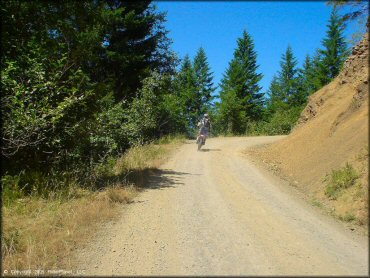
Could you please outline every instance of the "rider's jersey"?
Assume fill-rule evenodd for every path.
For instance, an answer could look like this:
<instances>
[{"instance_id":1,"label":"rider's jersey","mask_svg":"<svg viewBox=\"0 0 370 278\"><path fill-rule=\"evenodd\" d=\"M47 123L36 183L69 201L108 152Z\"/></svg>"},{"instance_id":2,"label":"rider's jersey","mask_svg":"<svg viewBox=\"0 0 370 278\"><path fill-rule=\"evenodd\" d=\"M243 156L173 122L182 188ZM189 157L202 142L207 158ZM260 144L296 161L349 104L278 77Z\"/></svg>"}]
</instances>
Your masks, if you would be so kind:
<instances>
[{"instance_id":1,"label":"rider's jersey","mask_svg":"<svg viewBox=\"0 0 370 278\"><path fill-rule=\"evenodd\" d=\"M211 123L209 119L204 118L200 121L200 125L202 128L202 126L208 129L210 128Z\"/></svg>"},{"instance_id":2,"label":"rider's jersey","mask_svg":"<svg viewBox=\"0 0 370 278\"><path fill-rule=\"evenodd\" d=\"M200 134L202 134L208 136L209 129L210 127L210 122L208 118L208 125L207 127L206 120L204 117L200 122L200 132L199 130Z\"/></svg>"}]
</instances>

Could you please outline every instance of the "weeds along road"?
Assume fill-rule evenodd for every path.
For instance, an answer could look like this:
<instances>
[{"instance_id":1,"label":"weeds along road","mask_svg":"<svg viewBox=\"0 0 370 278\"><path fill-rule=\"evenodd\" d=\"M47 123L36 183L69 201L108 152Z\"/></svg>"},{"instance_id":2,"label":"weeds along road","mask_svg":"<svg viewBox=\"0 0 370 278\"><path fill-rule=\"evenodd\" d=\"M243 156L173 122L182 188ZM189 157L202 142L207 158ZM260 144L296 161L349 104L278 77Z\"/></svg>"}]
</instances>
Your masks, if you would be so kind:
<instances>
[{"instance_id":1,"label":"weeds along road","mask_svg":"<svg viewBox=\"0 0 370 278\"><path fill-rule=\"evenodd\" d=\"M197 153L194 141L184 144L161 169L159 174L150 178L148 189L131 204L124 208L122 216L117 222L106 225L91 244L79 253L80 269L84 269L87 275L317 275L368 275L368 242L366 237L355 234L333 219L320 213L288 188L254 166L240 152L248 147L275 141L282 137L251 137L249 138L213 138L208 140L202 151Z\"/></svg>"}]
</instances>

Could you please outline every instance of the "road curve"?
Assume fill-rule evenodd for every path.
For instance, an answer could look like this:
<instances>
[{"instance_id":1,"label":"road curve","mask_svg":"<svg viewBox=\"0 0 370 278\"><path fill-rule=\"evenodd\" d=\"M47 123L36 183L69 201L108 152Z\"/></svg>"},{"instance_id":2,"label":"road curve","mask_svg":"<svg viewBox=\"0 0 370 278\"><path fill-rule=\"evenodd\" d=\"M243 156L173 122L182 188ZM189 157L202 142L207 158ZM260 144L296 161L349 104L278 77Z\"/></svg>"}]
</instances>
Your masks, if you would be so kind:
<instances>
[{"instance_id":1,"label":"road curve","mask_svg":"<svg viewBox=\"0 0 370 278\"><path fill-rule=\"evenodd\" d=\"M333 219L322 214L274 179L264 174L242 155L241 151L251 146L272 142L283 137L233 137L208 139L203 151L197 152L194 140L185 144L163 165L158 173L150 178L148 190L144 192L131 204L126 207L117 222L106 225L92 243L79 253L80 270L84 270L86 275L345 275L368 275L368 242L366 237L355 234Z\"/></svg>"}]
</instances>

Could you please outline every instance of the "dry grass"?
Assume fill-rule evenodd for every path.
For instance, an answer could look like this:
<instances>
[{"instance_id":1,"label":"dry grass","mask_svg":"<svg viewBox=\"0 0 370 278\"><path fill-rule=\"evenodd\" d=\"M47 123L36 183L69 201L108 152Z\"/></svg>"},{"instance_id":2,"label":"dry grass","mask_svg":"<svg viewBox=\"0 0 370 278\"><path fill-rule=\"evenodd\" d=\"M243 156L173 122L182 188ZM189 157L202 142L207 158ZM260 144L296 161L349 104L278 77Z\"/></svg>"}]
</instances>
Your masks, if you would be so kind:
<instances>
[{"instance_id":1,"label":"dry grass","mask_svg":"<svg viewBox=\"0 0 370 278\"><path fill-rule=\"evenodd\" d=\"M104 192L105 194L104 196L107 201L111 203L116 203L127 204L131 202L133 198L137 195L138 192L135 187L131 186L132 187L124 187L124 188L117 186L113 186L109 188Z\"/></svg>"},{"instance_id":2,"label":"dry grass","mask_svg":"<svg viewBox=\"0 0 370 278\"><path fill-rule=\"evenodd\" d=\"M122 157L118 159L116 164L114 168L114 173L117 175L127 173L131 171L135 171L149 169L153 169L159 167L166 160L169 155L177 146L181 145L185 141L185 137L181 136L167 136L154 143L142 146L134 147L128 150Z\"/></svg>"},{"instance_id":3,"label":"dry grass","mask_svg":"<svg viewBox=\"0 0 370 278\"><path fill-rule=\"evenodd\" d=\"M124 156L118 159L117 163L114 168L115 174L119 174L127 172L134 170L142 170L150 168L154 168L157 167L163 162L165 155L164 147L160 145L151 144L147 145L138 147L134 147L127 151Z\"/></svg>"},{"instance_id":4,"label":"dry grass","mask_svg":"<svg viewBox=\"0 0 370 278\"><path fill-rule=\"evenodd\" d=\"M2 261L2 270L72 269L74 264L73 258L74 250L81 247L91 239L100 223L117 217L120 207L131 202L138 193L138 189L131 185L115 184L101 191L93 191L85 189L72 188L73 193L66 198L62 198L57 194L51 194L48 199L37 197L27 197L16 201L10 205L3 207ZM135 170L142 170L159 167L182 140L173 140L168 144L152 144L131 149L117 161L114 170L118 176Z\"/></svg>"},{"instance_id":5,"label":"dry grass","mask_svg":"<svg viewBox=\"0 0 370 278\"><path fill-rule=\"evenodd\" d=\"M53 200L47 200L33 197L29 197L18 201L10 207L3 207L3 236L2 240L3 256L3 269L38 269L69 268L74 264L71 260L71 256L76 247L85 244L99 223L113 218L116 214L118 205L128 203L136 196L137 192L134 188L114 186L101 192L87 192L83 197L62 201L57 199Z\"/></svg>"},{"instance_id":6,"label":"dry grass","mask_svg":"<svg viewBox=\"0 0 370 278\"><path fill-rule=\"evenodd\" d=\"M356 181L359 177L358 173L357 172L351 164L347 163L346 166L340 169L336 170L332 170L330 181L328 183L325 190L325 194L332 200L336 200L341 193L346 189L354 185L355 185Z\"/></svg>"}]
</instances>

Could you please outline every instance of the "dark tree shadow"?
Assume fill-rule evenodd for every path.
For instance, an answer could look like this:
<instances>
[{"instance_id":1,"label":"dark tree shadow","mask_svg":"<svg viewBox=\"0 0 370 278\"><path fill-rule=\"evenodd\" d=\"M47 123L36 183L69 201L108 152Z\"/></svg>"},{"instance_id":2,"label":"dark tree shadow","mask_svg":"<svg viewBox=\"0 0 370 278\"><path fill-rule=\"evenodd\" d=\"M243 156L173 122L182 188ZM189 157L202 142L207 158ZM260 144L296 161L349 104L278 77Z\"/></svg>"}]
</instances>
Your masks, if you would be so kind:
<instances>
[{"instance_id":1,"label":"dark tree shadow","mask_svg":"<svg viewBox=\"0 0 370 278\"><path fill-rule=\"evenodd\" d=\"M180 172L170 170L162 169L148 169L143 171L139 171L131 174L128 178L128 182L132 183L141 190L152 189L158 189L175 187L179 185L185 184L182 181L184 175L190 175L190 173Z\"/></svg>"},{"instance_id":2,"label":"dark tree shadow","mask_svg":"<svg viewBox=\"0 0 370 278\"><path fill-rule=\"evenodd\" d=\"M181 180L186 175L191 175L190 173L180 172L165 169L149 168L145 168L147 169L129 171L129 173L124 173L120 175L110 176L105 176L101 178L95 182L95 189L100 190L114 184L128 185L132 185L139 190L155 189L159 189L173 187L184 184Z\"/></svg>"},{"instance_id":3,"label":"dark tree shadow","mask_svg":"<svg viewBox=\"0 0 370 278\"><path fill-rule=\"evenodd\" d=\"M208 152L217 151L221 151L221 149L210 149L204 148L199 151Z\"/></svg>"}]
</instances>

